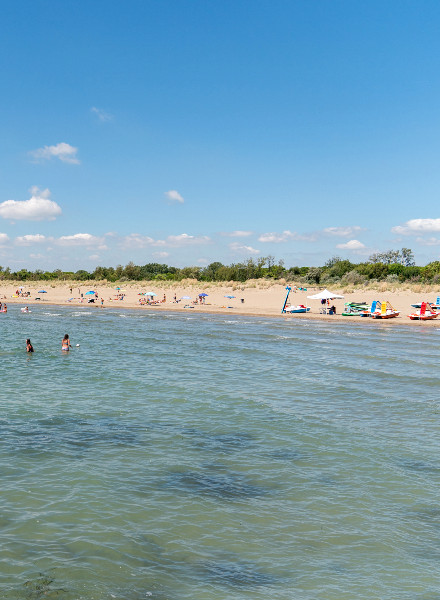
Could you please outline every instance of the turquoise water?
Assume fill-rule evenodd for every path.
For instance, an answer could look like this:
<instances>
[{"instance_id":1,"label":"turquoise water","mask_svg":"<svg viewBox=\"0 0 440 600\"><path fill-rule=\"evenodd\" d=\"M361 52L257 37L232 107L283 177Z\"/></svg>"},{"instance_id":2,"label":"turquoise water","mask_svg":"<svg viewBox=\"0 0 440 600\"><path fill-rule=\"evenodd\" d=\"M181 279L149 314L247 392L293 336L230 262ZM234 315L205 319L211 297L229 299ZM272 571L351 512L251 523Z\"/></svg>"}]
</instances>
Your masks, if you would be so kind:
<instances>
[{"instance_id":1,"label":"turquoise water","mask_svg":"<svg viewBox=\"0 0 440 600\"><path fill-rule=\"evenodd\" d=\"M26 316L13 306L0 320L0 461L2 510L0 516L0 595L1 599L126 600L249 600L440 599L440 428L438 355L440 346L440 329L432 328L277 319L86 308L37 306ZM75 347L68 355L60 352L61 339L68 332ZM36 350L33 356L25 354L25 337L30 337Z\"/></svg>"}]
</instances>

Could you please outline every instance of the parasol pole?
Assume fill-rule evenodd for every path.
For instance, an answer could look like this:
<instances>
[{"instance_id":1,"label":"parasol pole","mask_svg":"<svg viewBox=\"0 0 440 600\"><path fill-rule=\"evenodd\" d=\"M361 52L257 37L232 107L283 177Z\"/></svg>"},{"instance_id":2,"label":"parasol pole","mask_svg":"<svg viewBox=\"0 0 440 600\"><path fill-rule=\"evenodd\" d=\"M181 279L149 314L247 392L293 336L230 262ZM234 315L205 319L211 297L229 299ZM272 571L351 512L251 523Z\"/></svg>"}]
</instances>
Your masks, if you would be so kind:
<instances>
[{"instance_id":1,"label":"parasol pole","mask_svg":"<svg viewBox=\"0 0 440 600\"><path fill-rule=\"evenodd\" d=\"M292 288L288 286L286 287L287 293L284 304L282 309L282 313L285 313L285 310L288 299L291 289Z\"/></svg>"}]
</instances>

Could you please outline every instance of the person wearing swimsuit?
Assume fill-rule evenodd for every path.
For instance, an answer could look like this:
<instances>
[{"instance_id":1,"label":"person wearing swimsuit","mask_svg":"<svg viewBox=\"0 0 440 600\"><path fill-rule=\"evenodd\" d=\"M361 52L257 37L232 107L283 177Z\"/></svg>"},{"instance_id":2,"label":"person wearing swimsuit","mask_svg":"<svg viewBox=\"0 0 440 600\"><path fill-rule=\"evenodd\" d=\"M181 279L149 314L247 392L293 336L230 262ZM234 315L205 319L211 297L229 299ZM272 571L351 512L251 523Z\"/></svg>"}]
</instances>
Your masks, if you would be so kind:
<instances>
[{"instance_id":1,"label":"person wearing swimsuit","mask_svg":"<svg viewBox=\"0 0 440 600\"><path fill-rule=\"evenodd\" d=\"M71 347L71 346L68 333L67 335L66 333L62 341L62 351L69 351Z\"/></svg>"},{"instance_id":2,"label":"person wearing swimsuit","mask_svg":"<svg viewBox=\"0 0 440 600\"><path fill-rule=\"evenodd\" d=\"M34 349L29 338L28 340L27 338L26 343L26 350L29 354L30 353L34 352Z\"/></svg>"}]
</instances>

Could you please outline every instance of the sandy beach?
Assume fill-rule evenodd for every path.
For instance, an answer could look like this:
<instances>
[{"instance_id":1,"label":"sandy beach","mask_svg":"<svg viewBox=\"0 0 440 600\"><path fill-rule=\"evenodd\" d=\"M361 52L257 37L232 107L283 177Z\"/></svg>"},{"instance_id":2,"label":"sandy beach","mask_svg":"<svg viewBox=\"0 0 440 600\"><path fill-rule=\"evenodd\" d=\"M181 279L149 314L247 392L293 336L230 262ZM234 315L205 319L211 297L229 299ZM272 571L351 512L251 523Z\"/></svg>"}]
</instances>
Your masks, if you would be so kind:
<instances>
[{"instance_id":1,"label":"sandy beach","mask_svg":"<svg viewBox=\"0 0 440 600\"><path fill-rule=\"evenodd\" d=\"M82 285L77 282L36 284L26 285L8 282L0 284L0 299L12 309L14 305L50 304L59 305L84 305L101 310L101 299L103 299L103 307L164 311L190 311L194 313L212 313L278 317L286 319L316 319L348 322L353 321L371 325L379 322L389 324L404 324L416 326L437 326L437 319L423 322L409 320L408 315L415 310L410 305L417 302L426 301L435 302L439 294L434 291L417 291L406 289L399 289L382 291L370 288L344 291L333 287L330 291L343 294L345 298L332 301L336 308L337 315L320 315L321 301L306 298L320 291L323 287L309 287L305 290L292 291L289 300L290 305L305 304L311 308L310 312L303 314L281 314L286 294L286 284L261 280L243 283L206 283L188 280L182 282L125 282L118 285L93 281L88 285ZM389 301L396 310L400 311L399 317L385 320L340 316L345 302L357 301L371 304L372 300ZM147 299L146 292L154 292L157 304L140 304ZM201 293L207 294L204 303L194 302ZM93 291L97 293L98 299L86 292ZM95 299L92 304L88 299Z\"/></svg>"}]
</instances>

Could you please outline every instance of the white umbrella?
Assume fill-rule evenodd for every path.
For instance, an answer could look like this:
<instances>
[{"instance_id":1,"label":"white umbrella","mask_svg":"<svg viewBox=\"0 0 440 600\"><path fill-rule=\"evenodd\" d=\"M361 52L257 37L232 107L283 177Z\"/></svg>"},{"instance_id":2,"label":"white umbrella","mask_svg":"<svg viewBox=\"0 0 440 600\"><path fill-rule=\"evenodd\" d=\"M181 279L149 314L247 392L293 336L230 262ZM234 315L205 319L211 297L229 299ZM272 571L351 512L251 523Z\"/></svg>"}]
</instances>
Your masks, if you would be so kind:
<instances>
[{"instance_id":1,"label":"white umbrella","mask_svg":"<svg viewBox=\"0 0 440 600\"><path fill-rule=\"evenodd\" d=\"M307 298L312 299L322 299L326 300L335 299L340 299L344 298L344 296L336 293L334 293L326 289L316 294L309 296L307 296Z\"/></svg>"}]
</instances>

